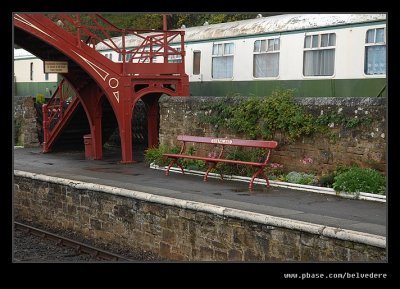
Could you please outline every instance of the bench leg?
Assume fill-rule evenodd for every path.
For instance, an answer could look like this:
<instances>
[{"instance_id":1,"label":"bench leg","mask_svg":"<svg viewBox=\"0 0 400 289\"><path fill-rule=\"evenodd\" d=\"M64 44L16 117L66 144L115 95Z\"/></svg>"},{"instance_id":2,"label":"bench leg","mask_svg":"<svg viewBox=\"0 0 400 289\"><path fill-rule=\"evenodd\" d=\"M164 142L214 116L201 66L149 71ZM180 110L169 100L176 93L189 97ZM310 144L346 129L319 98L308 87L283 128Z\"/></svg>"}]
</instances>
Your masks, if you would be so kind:
<instances>
[{"instance_id":1,"label":"bench leg","mask_svg":"<svg viewBox=\"0 0 400 289\"><path fill-rule=\"evenodd\" d=\"M210 172L214 169L215 169L217 163L214 163L214 161L212 166L209 166L209 167L206 172L203 180L206 182L208 180L208 176L209 172ZM221 175L221 180L222 178L222 173Z\"/></svg>"},{"instance_id":2,"label":"bench leg","mask_svg":"<svg viewBox=\"0 0 400 289\"><path fill-rule=\"evenodd\" d=\"M180 169L181 169L182 173L183 174L184 174L184 170L182 166L178 163L177 159L173 159L168 166L167 171L166 169L165 175L167 176L169 175L169 171L173 164L177 164Z\"/></svg>"},{"instance_id":3,"label":"bench leg","mask_svg":"<svg viewBox=\"0 0 400 289\"><path fill-rule=\"evenodd\" d=\"M260 168L259 168L255 174L253 174L253 175L250 182L249 186L249 190L252 190L253 188L253 183L255 178L259 175L261 175L266 181L266 185L268 189L270 185L269 182L268 178L265 174L264 171L264 167Z\"/></svg>"}]
</instances>

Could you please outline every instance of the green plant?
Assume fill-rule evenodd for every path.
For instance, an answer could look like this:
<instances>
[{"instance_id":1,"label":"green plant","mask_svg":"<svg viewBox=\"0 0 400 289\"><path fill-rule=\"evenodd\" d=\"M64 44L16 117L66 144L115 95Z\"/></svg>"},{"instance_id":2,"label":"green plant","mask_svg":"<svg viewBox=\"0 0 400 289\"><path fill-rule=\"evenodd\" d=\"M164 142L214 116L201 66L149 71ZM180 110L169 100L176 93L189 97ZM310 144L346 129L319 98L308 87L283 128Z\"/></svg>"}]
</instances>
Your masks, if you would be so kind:
<instances>
[{"instance_id":1,"label":"green plant","mask_svg":"<svg viewBox=\"0 0 400 289\"><path fill-rule=\"evenodd\" d=\"M20 115L19 117L14 118L14 141L15 145L21 145L20 140L20 136L22 128L23 123L23 119Z\"/></svg>"},{"instance_id":2,"label":"green plant","mask_svg":"<svg viewBox=\"0 0 400 289\"><path fill-rule=\"evenodd\" d=\"M331 143L335 143L338 137L336 133L332 133L329 129L333 125L340 125L346 128L353 128L362 125L369 125L372 121L371 116L349 117L341 113L336 112L323 114L317 117L305 112L294 100L293 90L285 89L279 89L272 92L271 96L261 97L252 96L247 98L236 97L232 96L219 98L217 101L210 104L206 104L201 108L204 112L201 116L201 121L211 124L217 130L222 127L231 130L235 133L242 134L249 138L254 139L258 138L269 139L273 138L276 132L280 132L286 135L287 141L293 141L299 137L319 133L328 134Z\"/></svg>"},{"instance_id":3,"label":"green plant","mask_svg":"<svg viewBox=\"0 0 400 289\"><path fill-rule=\"evenodd\" d=\"M193 145L188 148L188 153L189 155L193 155L194 154L196 150L194 146Z\"/></svg>"},{"instance_id":4,"label":"green plant","mask_svg":"<svg viewBox=\"0 0 400 289\"><path fill-rule=\"evenodd\" d=\"M322 126L328 126L331 124L344 126L346 128L353 128L362 125L367 125L371 123L372 122L372 118L368 116L354 117L348 117L341 113L334 112L332 113L328 113L321 115L316 118L316 123Z\"/></svg>"},{"instance_id":5,"label":"green plant","mask_svg":"<svg viewBox=\"0 0 400 289\"><path fill-rule=\"evenodd\" d=\"M384 176L375 170L367 168L352 167L346 171L339 174L335 177L335 181L333 185L334 190L338 192L347 192L352 193L363 192L379 194L385 194L386 181Z\"/></svg>"},{"instance_id":6,"label":"green plant","mask_svg":"<svg viewBox=\"0 0 400 289\"><path fill-rule=\"evenodd\" d=\"M185 159L181 161L181 165L185 168L191 170L204 170L205 166L205 162L201 160L197 160Z\"/></svg>"},{"instance_id":7,"label":"green plant","mask_svg":"<svg viewBox=\"0 0 400 289\"><path fill-rule=\"evenodd\" d=\"M36 98L35 100L37 104L43 104L45 102L45 98L43 94L38 94L37 93Z\"/></svg>"},{"instance_id":8,"label":"green plant","mask_svg":"<svg viewBox=\"0 0 400 289\"><path fill-rule=\"evenodd\" d=\"M211 124L216 128L223 127L233 130L234 132L243 134L252 139L258 138L269 139L273 138L274 134L278 131L286 134L289 140L293 140L301 136L313 134L313 132L322 131L320 125L316 124L312 115L304 112L301 106L297 105L294 99L293 90L284 90L280 89L272 92L271 96L262 97L234 98L233 97L220 99L216 103L209 105L205 105L202 109L205 111L202 120Z\"/></svg>"},{"instance_id":9,"label":"green plant","mask_svg":"<svg viewBox=\"0 0 400 289\"><path fill-rule=\"evenodd\" d=\"M289 172L286 177L288 182L292 183L309 185L314 184L317 182L316 178L313 174L309 174L300 172Z\"/></svg>"},{"instance_id":10,"label":"green plant","mask_svg":"<svg viewBox=\"0 0 400 289\"><path fill-rule=\"evenodd\" d=\"M230 147L225 150L225 159L239 160L253 162L259 162L265 158L265 151L261 149L251 149L232 147ZM223 174L232 175L249 176L253 175L255 171L254 168L245 165L235 164L217 163L216 169L219 173Z\"/></svg>"},{"instance_id":11,"label":"green plant","mask_svg":"<svg viewBox=\"0 0 400 289\"><path fill-rule=\"evenodd\" d=\"M167 153L178 153L180 149L179 147L172 147L172 148L165 146L160 146L157 148L158 147L148 148L145 152L145 163L149 165L149 164L153 163L160 166L168 165L169 161L168 159L162 156L162 154Z\"/></svg>"},{"instance_id":12,"label":"green plant","mask_svg":"<svg viewBox=\"0 0 400 289\"><path fill-rule=\"evenodd\" d=\"M355 165L352 166L338 165L334 171L333 173L335 177L336 176L337 176L344 173L348 171L353 167L355 167Z\"/></svg>"},{"instance_id":13,"label":"green plant","mask_svg":"<svg viewBox=\"0 0 400 289\"><path fill-rule=\"evenodd\" d=\"M328 175L324 175L320 177L319 181L319 185L323 187L325 187L332 188L334 181L335 174L329 174Z\"/></svg>"},{"instance_id":14,"label":"green plant","mask_svg":"<svg viewBox=\"0 0 400 289\"><path fill-rule=\"evenodd\" d=\"M278 163L269 163L266 167L264 171L268 176L269 178L276 179L281 176L284 175L283 165Z\"/></svg>"}]
</instances>

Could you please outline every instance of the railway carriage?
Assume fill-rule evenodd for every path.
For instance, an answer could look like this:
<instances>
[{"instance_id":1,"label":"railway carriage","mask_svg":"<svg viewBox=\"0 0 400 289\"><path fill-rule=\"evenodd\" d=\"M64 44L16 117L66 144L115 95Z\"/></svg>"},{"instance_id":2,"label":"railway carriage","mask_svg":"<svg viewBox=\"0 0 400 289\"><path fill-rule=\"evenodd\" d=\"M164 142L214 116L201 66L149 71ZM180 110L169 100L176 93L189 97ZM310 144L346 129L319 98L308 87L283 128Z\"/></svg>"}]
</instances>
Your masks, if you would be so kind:
<instances>
[{"instance_id":1,"label":"railway carriage","mask_svg":"<svg viewBox=\"0 0 400 289\"><path fill-rule=\"evenodd\" d=\"M335 97L374 97L386 95L386 14L285 14L233 22L176 29L185 31L185 68L189 78L191 95L196 96L255 95L260 96L269 94L277 88L292 88L296 96ZM30 84L31 94L44 93L43 88L51 89L51 80L44 81L44 85L32 86L33 78L27 79L26 74L32 75L37 60L26 61L20 56L15 58L14 72L16 79L16 96L26 92ZM111 50L101 42L96 47L103 55L116 62L122 61L122 56ZM139 40L134 38L126 38L127 47L133 48L139 44ZM181 56L171 55L168 62L182 62ZM155 58L150 61L158 62L163 60ZM177 42L175 47L179 51ZM25 61L23 65L18 61Z\"/></svg>"}]
</instances>

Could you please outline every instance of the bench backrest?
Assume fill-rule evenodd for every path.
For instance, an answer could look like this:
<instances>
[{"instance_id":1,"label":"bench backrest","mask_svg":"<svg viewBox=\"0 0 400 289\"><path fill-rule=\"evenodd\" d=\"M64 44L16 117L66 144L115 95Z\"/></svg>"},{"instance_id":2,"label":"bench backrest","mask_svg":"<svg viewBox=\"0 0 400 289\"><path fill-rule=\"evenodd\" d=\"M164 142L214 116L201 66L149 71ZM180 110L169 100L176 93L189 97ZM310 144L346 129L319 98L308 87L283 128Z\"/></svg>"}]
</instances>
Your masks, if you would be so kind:
<instances>
[{"instance_id":1,"label":"bench backrest","mask_svg":"<svg viewBox=\"0 0 400 289\"><path fill-rule=\"evenodd\" d=\"M235 146L252 147L273 149L277 147L278 143L275 141L270 141L250 140L236 139L220 138L204 137L194 136L182 135L178 135L177 140L185 142L205 143L212 144L228 145Z\"/></svg>"}]
</instances>

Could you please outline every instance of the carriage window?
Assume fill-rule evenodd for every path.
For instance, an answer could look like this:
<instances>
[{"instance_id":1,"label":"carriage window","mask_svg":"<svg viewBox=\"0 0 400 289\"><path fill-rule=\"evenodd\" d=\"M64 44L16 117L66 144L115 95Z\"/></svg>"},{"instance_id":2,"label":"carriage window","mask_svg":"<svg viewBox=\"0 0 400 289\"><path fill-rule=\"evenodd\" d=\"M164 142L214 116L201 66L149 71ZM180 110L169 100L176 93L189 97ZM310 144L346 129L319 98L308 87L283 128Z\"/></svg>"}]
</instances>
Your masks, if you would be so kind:
<instances>
[{"instance_id":1,"label":"carriage window","mask_svg":"<svg viewBox=\"0 0 400 289\"><path fill-rule=\"evenodd\" d=\"M45 73L45 80L48 81L49 79L49 74L47 73Z\"/></svg>"},{"instance_id":2,"label":"carriage window","mask_svg":"<svg viewBox=\"0 0 400 289\"><path fill-rule=\"evenodd\" d=\"M175 54L177 55L169 55L168 58L168 63L181 63L182 61L182 56L179 54ZM181 51L181 48L173 48L179 52Z\"/></svg>"},{"instance_id":3,"label":"carriage window","mask_svg":"<svg viewBox=\"0 0 400 289\"><path fill-rule=\"evenodd\" d=\"M122 61L122 55L120 52L118 55L118 61Z\"/></svg>"},{"instance_id":4,"label":"carriage window","mask_svg":"<svg viewBox=\"0 0 400 289\"><path fill-rule=\"evenodd\" d=\"M334 71L335 50L336 40L336 33L328 33L324 34L310 35L306 36L304 42L304 51L303 74L305 76L328 76L333 75Z\"/></svg>"},{"instance_id":5,"label":"carriage window","mask_svg":"<svg viewBox=\"0 0 400 289\"><path fill-rule=\"evenodd\" d=\"M223 44L213 44L212 67L212 78L216 79L233 78L233 65L234 43L225 43Z\"/></svg>"},{"instance_id":6,"label":"carriage window","mask_svg":"<svg viewBox=\"0 0 400 289\"><path fill-rule=\"evenodd\" d=\"M385 28L379 28L377 29L372 29L368 30L366 34L365 55L365 65L364 70L365 74L369 75L386 74L386 51L385 32Z\"/></svg>"},{"instance_id":7,"label":"carriage window","mask_svg":"<svg viewBox=\"0 0 400 289\"><path fill-rule=\"evenodd\" d=\"M253 75L255 78L266 77L277 77L279 73L279 60L280 38L273 38L275 39L261 40L257 40L254 42L253 71Z\"/></svg>"},{"instance_id":8,"label":"carriage window","mask_svg":"<svg viewBox=\"0 0 400 289\"><path fill-rule=\"evenodd\" d=\"M199 51L194 51L193 54L193 75L199 75L200 73L200 68L201 52Z\"/></svg>"}]
</instances>

